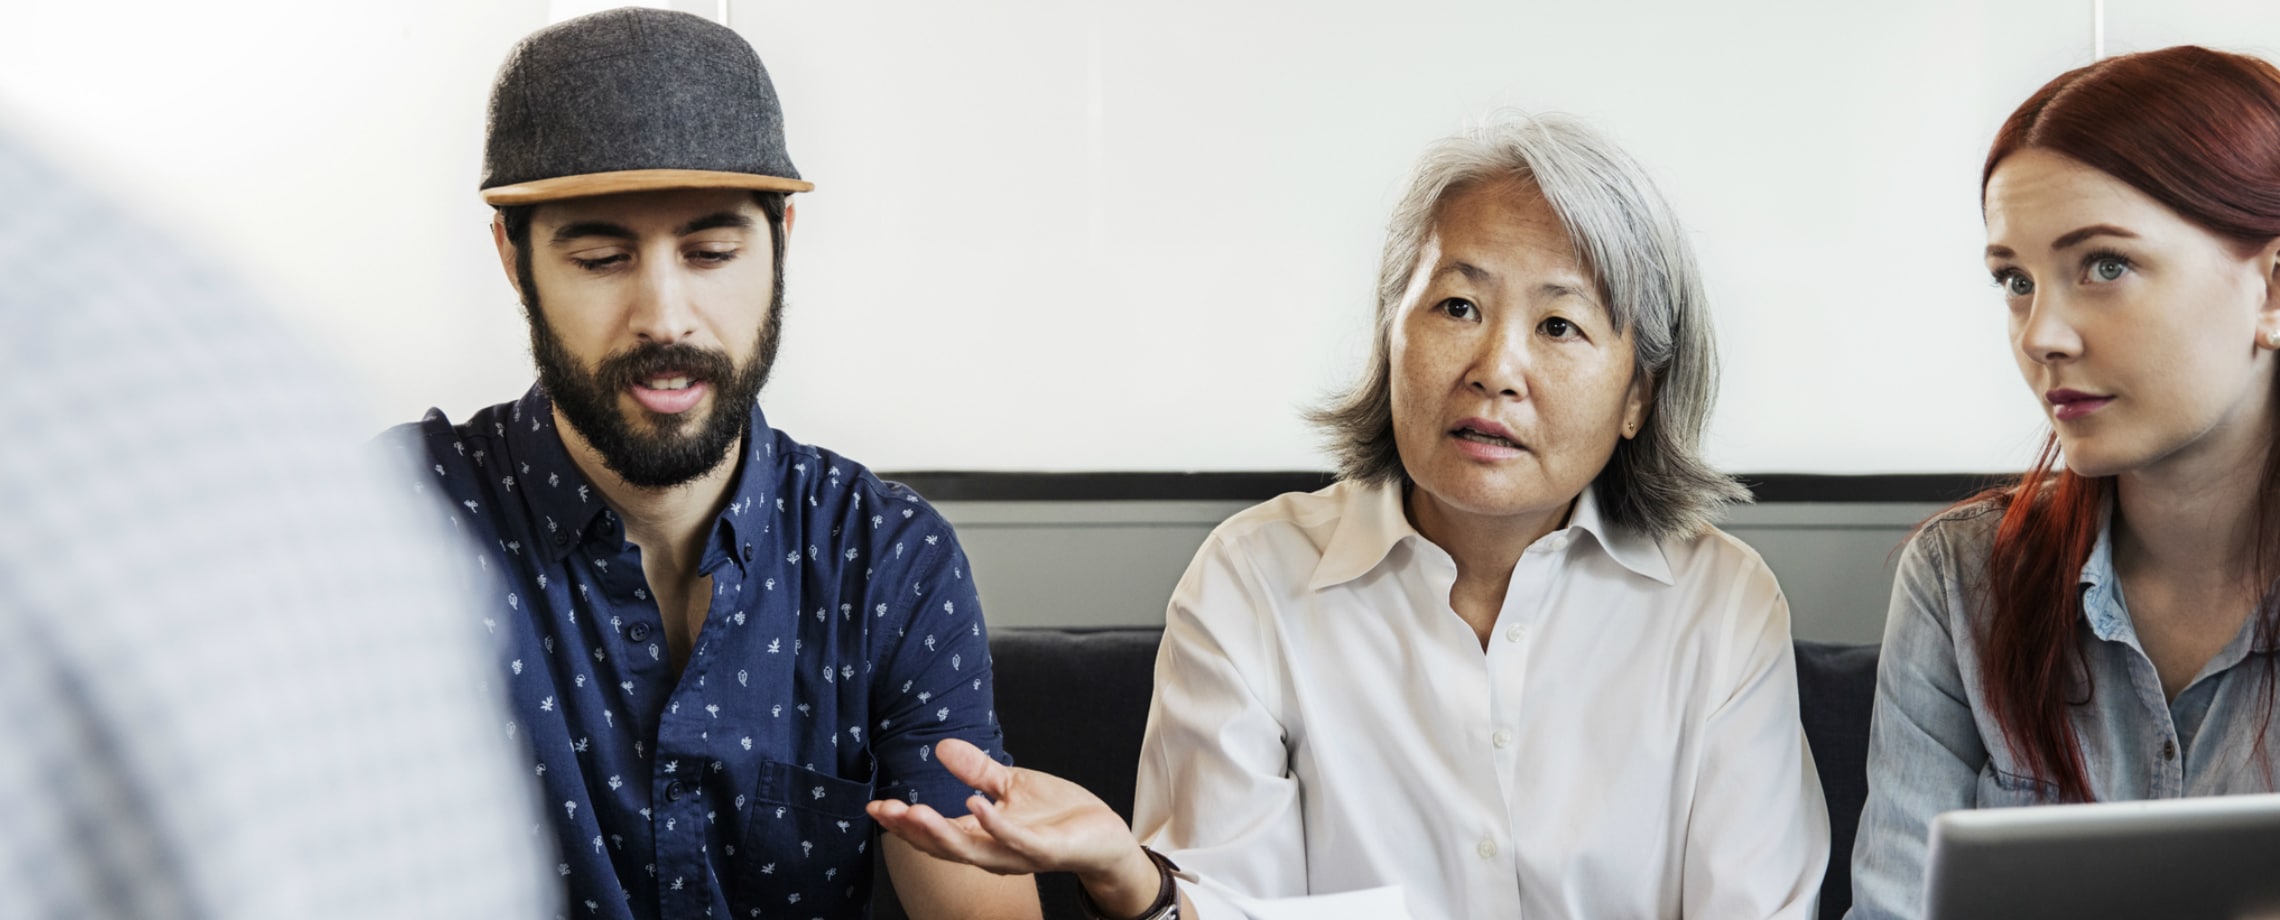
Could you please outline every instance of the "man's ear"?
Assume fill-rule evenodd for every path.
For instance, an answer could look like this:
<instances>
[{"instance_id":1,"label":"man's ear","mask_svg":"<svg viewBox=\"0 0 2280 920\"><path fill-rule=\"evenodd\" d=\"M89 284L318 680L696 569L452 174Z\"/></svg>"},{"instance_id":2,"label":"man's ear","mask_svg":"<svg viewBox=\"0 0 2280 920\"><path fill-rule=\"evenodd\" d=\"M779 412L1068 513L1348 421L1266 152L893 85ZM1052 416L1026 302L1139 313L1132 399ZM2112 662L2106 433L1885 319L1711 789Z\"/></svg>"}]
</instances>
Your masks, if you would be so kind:
<instances>
[{"instance_id":1,"label":"man's ear","mask_svg":"<svg viewBox=\"0 0 2280 920\"><path fill-rule=\"evenodd\" d=\"M784 210L783 226L787 244L789 236L796 218L796 205L787 197Z\"/></svg>"},{"instance_id":2,"label":"man's ear","mask_svg":"<svg viewBox=\"0 0 2280 920\"><path fill-rule=\"evenodd\" d=\"M503 214L495 212L491 225L495 245L503 271L520 300L528 300L521 288L521 280L516 269L516 250L514 244L508 238L504 224Z\"/></svg>"}]
</instances>

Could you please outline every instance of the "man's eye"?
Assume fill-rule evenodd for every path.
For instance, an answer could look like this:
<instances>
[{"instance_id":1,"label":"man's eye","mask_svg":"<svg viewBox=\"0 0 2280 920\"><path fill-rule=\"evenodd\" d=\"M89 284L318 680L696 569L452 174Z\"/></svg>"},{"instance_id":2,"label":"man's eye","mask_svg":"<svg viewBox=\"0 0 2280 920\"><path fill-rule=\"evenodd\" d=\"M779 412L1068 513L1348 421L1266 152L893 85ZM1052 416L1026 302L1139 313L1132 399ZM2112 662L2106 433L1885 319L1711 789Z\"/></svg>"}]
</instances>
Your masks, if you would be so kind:
<instances>
[{"instance_id":1,"label":"man's eye","mask_svg":"<svg viewBox=\"0 0 2280 920\"><path fill-rule=\"evenodd\" d=\"M1461 298L1448 298L1438 304L1438 309L1446 314L1458 319L1478 319L1478 309L1473 303Z\"/></svg>"},{"instance_id":2,"label":"man's eye","mask_svg":"<svg viewBox=\"0 0 2280 920\"><path fill-rule=\"evenodd\" d=\"M739 256L739 251L734 249L727 250L695 250L691 252L690 257L692 261L709 264L722 264L733 260Z\"/></svg>"},{"instance_id":3,"label":"man's eye","mask_svg":"<svg viewBox=\"0 0 2280 920\"><path fill-rule=\"evenodd\" d=\"M623 254L614 254L598 258L584 258L572 257L571 261L580 268L589 271L597 271L625 262L627 257Z\"/></svg>"}]
</instances>

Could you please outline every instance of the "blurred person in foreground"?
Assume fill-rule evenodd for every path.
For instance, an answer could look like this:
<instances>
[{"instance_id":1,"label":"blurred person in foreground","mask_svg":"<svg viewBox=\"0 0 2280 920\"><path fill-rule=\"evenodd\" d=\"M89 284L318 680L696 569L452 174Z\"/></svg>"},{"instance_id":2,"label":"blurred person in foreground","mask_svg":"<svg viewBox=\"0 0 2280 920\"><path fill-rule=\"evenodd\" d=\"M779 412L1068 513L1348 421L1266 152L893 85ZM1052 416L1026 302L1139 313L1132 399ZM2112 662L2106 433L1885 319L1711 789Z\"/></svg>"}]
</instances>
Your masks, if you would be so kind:
<instances>
[{"instance_id":1,"label":"blurred person in foreground","mask_svg":"<svg viewBox=\"0 0 2280 920\"><path fill-rule=\"evenodd\" d=\"M514 735L542 786L573 914L581 918L861 917L868 909L874 855L881 855L902 902L917 919L1036 917L1035 884L938 859L878 834L864 807L877 794L961 812L972 787L933 767L935 745L953 738L998 750L987 637L971 569L949 524L911 490L770 426L757 401L780 343L784 258L795 212L788 195L811 189L790 161L775 91L754 49L731 29L686 13L628 7L569 20L527 36L510 54L494 85L481 192L497 208L492 237L505 277L522 299L539 380L523 395L453 424L437 411L382 438L422 480L422 502L466 540L466 555L504 583L489 595L482 622L510 646L495 671L508 688Z\"/></svg>"},{"instance_id":2,"label":"blurred person in foreground","mask_svg":"<svg viewBox=\"0 0 2280 920\"><path fill-rule=\"evenodd\" d=\"M318 359L198 257L141 227L0 132L0 478L0 864L0 917L21 920L85 918L226 918L252 920L554 917L555 906L530 791L492 726L504 703L484 684L486 656L433 530L415 525L354 432L344 397Z\"/></svg>"},{"instance_id":3,"label":"blurred person in foreground","mask_svg":"<svg viewBox=\"0 0 2280 920\"><path fill-rule=\"evenodd\" d=\"M1636 163L1575 119L1502 117L1428 150L1394 213L1381 266L1373 352L1363 382L1316 419L1332 433L1343 479L1318 493L1286 495L1233 516L1210 535L1171 598L1138 776L1135 831L1083 788L943 743L941 764L982 791L954 821L921 804L875 802L873 815L924 850L1004 871L1077 873L1099 918L1363 916L1593 918L1810 916L1828 855L1826 811L1800 723L1786 600L1756 552L1708 524L1715 507L1745 493L1697 455L1716 385L1710 315L1690 247L1668 207ZM1380 890L1294 904L1283 898Z\"/></svg>"},{"instance_id":4,"label":"blurred person in foreground","mask_svg":"<svg viewBox=\"0 0 2280 920\"><path fill-rule=\"evenodd\" d=\"M2000 128L1983 167L1984 261L2007 309L2013 360L2052 427L2036 466L2014 483L1970 499L1925 523L1902 553L1888 615L1871 726L1867 796L1852 862L1855 919L1922 917L1930 821L1955 809L2271 792L2280 788L2280 731L2274 731L2280 676L2280 378L2280 68L2254 57L2183 46L2105 59L2056 77L2020 105Z\"/></svg>"}]
</instances>

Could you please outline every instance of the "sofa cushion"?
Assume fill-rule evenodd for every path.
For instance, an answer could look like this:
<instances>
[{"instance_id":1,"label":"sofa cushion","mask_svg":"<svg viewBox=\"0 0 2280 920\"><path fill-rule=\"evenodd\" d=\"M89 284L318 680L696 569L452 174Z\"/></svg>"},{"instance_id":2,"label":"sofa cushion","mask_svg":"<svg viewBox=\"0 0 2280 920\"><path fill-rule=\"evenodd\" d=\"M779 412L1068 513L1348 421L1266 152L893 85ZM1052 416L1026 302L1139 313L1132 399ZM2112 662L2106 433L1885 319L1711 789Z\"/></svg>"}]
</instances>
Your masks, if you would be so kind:
<instances>
[{"instance_id":1,"label":"sofa cushion","mask_svg":"<svg viewBox=\"0 0 2280 920\"><path fill-rule=\"evenodd\" d=\"M1795 642L1800 698L1800 717L1814 758L1828 809L1831 837L1831 852L1822 890L1819 916L1825 920L1841 918L1851 904L1849 877L1850 855L1866 793L1865 764L1879 646L1799 641Z\"/></svg>"},{"instance_id":2,"label":"sofa cushion","mask_svg":"<svg viewBox=\"0 0 2280 920\"><path fill-rule=\"evenodd\" d=\"M1093 630L1001 629L990 636L997 711L1008 749L1019 765L1062 776L1093 791L1130 822L1138 755L1152 691L1153 665L1161 631L1153 628ZM1802 721L1829 805L1833 846L1820 905L1822 918L1840 918L1849 906L1849 853L1865 792L1865 756L1870 706L1874 690L1877 647L1800 641L1796 645ZM1074 877L1051 874L1038 879L1047 920L1082 918ZM874 899L874 918L900 920L905 917L882 870Z\"/></svg>"},{"instance_id":3,"label":"sofa cushion","mask_svg":"<svg viewBox=\"0 0 2280 920\"><path fill-rule=\"evenodd\" d=\"M994 629L990 635L995 704L1006 747L1020 766L1043 771L1076 782L1098 795L1127 821L1131 820L1138 758L1153 686L1153 666L1162 631L1156 627L1094 630ZM1080 920L1084 917L1074 876L1055 873L1038 878L1046 920ZM875 872L874 919L901 920L905 917L883 870Z\"/></svg>"}]
</instances>

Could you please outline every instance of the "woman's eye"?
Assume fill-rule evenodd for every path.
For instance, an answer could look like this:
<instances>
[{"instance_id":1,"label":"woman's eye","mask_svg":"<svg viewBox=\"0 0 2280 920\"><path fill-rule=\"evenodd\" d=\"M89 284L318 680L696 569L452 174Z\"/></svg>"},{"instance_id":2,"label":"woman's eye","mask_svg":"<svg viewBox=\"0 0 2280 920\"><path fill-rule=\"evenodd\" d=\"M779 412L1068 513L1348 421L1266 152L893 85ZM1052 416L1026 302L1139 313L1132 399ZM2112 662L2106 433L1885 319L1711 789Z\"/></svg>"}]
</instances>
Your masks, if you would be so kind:
<instances>
[{"instance_id":1,"label":"woman's eye","mask_svg":"<svg viewBox=\"0 0 2280 920\"><path fill-rule=\"evenodd\" d=\"M2127 260L2117 256L2095 256L2089 264L2089 279L2094 283L2109 283L2117 280L2127 272L2130 266Z\"/></svg>"},{"instance_id":2,"label":"woman's eye","mask_svg":"<svg viewBox=\"0 0 2280 920\"><path fill-rule=\"evenodd\" d=\"M1477 319L1479 314L1476 306L1469 301L1461 298L1447 298L1436 307L1442 312L1457 319Z\"/></svg>"},{"instance_id":3,"label":"woman's eye","mask_svg":"<svg viewBox=\"0 0 2280 920\"><path fill-rule=\"evenodd\" d=\"M1580 331L1573 322L1560 317L1552 317L1545 320L1540 327L1548 335L1555 339L1566 339L1579 335Z\"/></svg>"},{"instance_id":4,"label":"woman's eye","mask_svg":"<svg viewBox=\"0 0 2280 920\"><path fill-rule=\"evenodd\" d=\"M2006 295L2013 297L2028 297L2034 292L2034 282L2022 273L2014 270L2006 270L1995 275L1995 284L2002 289Z\"/></svg>"}]
</instances>

